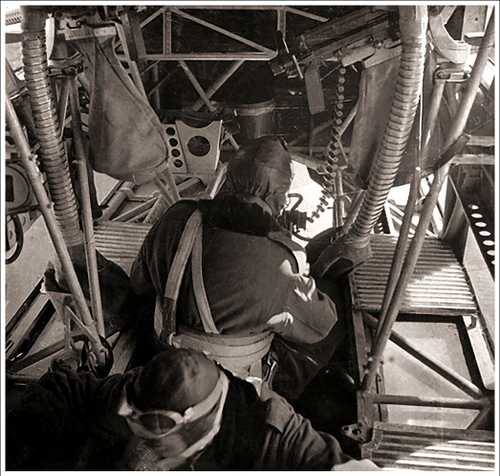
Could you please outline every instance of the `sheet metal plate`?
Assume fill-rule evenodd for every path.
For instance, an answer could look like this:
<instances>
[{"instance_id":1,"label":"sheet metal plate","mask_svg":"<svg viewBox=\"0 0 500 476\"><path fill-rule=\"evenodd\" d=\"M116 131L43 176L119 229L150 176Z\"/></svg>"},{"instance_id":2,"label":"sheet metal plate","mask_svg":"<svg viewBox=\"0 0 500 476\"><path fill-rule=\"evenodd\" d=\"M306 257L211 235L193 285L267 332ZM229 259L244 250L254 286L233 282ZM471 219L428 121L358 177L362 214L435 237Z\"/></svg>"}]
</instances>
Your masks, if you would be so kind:
<instances>
[{"instance_id":1,"label":"sheet metal plate","mask_svg":"<svg viewBox=\"0 0 500 476\"><path fill-rule=\"evenodd\" d=\"M375 422L372 441L362 446L362 457L370 459L381 468L388 469L432 470L494 470L495 464L495 445L493 432L478 430L460 430L437 428L433 428Z\"/></svg>"},{"instance_id":2,"label":"sheet metal plate","mask_svg":"<svg viewBox=\"0 0 500 476\"><path fill-rule=\"evenodd\" d=\"M97 224L94 231L97 250L107 258L118 264L128 273L134 261L138 254L144 240L151 227L149 224L134 224L108 221Z\"/></svg>"},{"instance_id":3,"label":"sheet metal plate","mask_svg":"<svg viewBox=\"0 0 500 476\"><path fill-rule=\"evenodd\" d=\"M414 273L409 283L401 312L422 314L427 313L435 315L458 315L477 312L477 307L463 267L458 261L452 251L446 244L437 238L427 236ZM355 307L359 309L374 312L380 311L397 238L390 235L372 235L372 243L373 256L368 262L358 268L354 274L354 287Z\"/></svg>"}]
</instances>

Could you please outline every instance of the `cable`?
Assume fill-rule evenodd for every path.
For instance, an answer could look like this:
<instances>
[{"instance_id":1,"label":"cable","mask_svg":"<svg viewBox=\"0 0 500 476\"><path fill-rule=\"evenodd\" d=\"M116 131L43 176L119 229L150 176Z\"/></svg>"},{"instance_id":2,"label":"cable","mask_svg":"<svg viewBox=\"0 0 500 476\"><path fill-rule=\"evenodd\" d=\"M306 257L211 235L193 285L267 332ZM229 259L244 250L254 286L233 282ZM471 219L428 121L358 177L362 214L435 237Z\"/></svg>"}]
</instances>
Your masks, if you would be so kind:
<instances>
[{"instance_id":1,"label":"cable","mask_svg":"<svg viewBox=\"0 0 500 476\"><path fill-rule=\"evenodd\" d=\"M14 227L16 246L14 251L12 255L6 258L6 265L11 264L17 260L22 251L24 243L24 231L19 217L17 214L10 217L14 223Z\"/></svg>"}]
</instances>

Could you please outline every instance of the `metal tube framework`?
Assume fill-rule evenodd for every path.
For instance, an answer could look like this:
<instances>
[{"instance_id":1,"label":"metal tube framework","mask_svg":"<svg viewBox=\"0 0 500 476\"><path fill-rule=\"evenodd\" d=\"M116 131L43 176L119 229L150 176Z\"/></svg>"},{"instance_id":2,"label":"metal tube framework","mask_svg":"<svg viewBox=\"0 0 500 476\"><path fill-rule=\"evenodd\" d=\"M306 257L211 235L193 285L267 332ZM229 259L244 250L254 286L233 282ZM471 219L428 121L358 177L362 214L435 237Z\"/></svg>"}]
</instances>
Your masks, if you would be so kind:
<instances>
[{"instance_id":1,"label":"metal tube framework","mask_svg":"<svg viewBox=\"0 0 500 476\"><path fill-rule=\"evenodd\" d=\"M379 404L404 405L409 406L419 406L443 408L475 409L480 410L488 407L490 403L488 399L474 400L470 400L455 398L422 397L402 395L378 394L368 394L367 397L372 403Z\"/></svg>"},{"instance_id":2,"label":"metal tube framework","mask_svg":"<svg viewBox=\"0 0 500 476\"><path fill-rule=\"evenodd\" d=\"M60 128L60 136L62 137L64 131L65 125L65 121L70 91L71 85L69 80L65 79L62 83L60 92L59 97L57 112Z\"/></svg>"},{"instance_id":3,"label":"metal tube framework","mask_svg":"<svg viewBox=\"0 0 500 476\"><path fill-rule=\"evenodd\" d=\"M87 160L84 147L82 132L80 111L78 101L78 90L76 79L71 77L69 94L73 135L73 141L79 175L79 181L81 192L81 203L82 221L84 230L86 263L89 283L91 306L96 323L98 333L104 337L105 333L104 320L98 270L96 246L95 242L92 213L90 199L90 195Z\"/></svg>"},{"instance_id":4,"label":"metal tube framework","mask_svg":"<svg viewBox=\"0 0 500 476\"><path fill-rule=\"evenodd\" d=\"M432 356L415 348L407 339L397 332L392 330L389 339L406 352L411 355L419 362L426 366L455 386L466 393L475 398L479 398L483 396L481 389L452 369L439 362ZM363 313L363 319L371 328L376 328L378 320L374 317L367 313Z\"/></svg>"},{"instance_id":5,"label":"metal tube framework","mask_svg":"<svg viewBox=\"0 0 500 476\"><path fill-rule=\"evenodd\" d=\"M425 239L427 229L431 220L433 211L439 198L439 193L443 184L447 177L450 165L447 163L436 171L432 185L424 203L419 222L413 239L408 250L401 273L395 288L392 299L386 314L381 316L383 323L378 337L375 343L367 373L362 383L361 390L365 392L369 391L373 384L386 346L403 301L407 285L412 275ZM494 17L491 16L469 79L458 110L452 124L443 150L448 150L459 139L462 134L477 93L482 75L488 59L488 50L493 42L494 34Z\"/></svg>"},{"instance_id":6,"label":"metal tube framework","mask_svg":"<svg viewBox=\"0 0 500 476\"><path fill-rule=\"evenodd\" d=\"M90 313L65 242L56 220L52 206L41 180L41 174L35 162L28 143L16 114L10 98L6 95L6 117L10 132L18 150L23 166L27 173L48 231L68 282L69 287L79 314L90 333L90 342L99 362L103 362L105 358L105 350L98 336L94 321Z\"/></svg>"},{"instance_id":7,"label":"metal tube framework","mask_svg":"<svg viewBox=\"0 0 500 476\"><path fill-rule=\"evenodd\" d=\"M155 61L241 61L249 60L254 61L268 61L276 56L277 52L247 38L188 13L178 7L171 7L163 6L141 22L140 27L144 28L161 15L163 22L163 46L161 54L146 54L143 59ZM173 13L177 15L230 38L244 45L251 47L255 51L229 52L204 52L174 53L171 33L172 17ZM276 30L281 32L285 38L288 14L299 16L323 23L328 21L328 18L289 6L258 6L244 5L240 6L230 5L216 5L198 6L192 5L184 9L195 10L254 10L276 12Z\"/></svg>"},{"instance_id":8,"label":"metal tube framework","mask_svg":"<svg viewBox=\"0 0 500 476\"><path fill-rule=\"evenodd\" d=\"M210 112L215 112L215 107L211 103L205 92L195 76L191 70L185 62L181 60L179 64L185 73L194 88L200 97L203 102L207 107Z\"/></svg>"},{"instance_id":9,"label":"metal tube framework","mask_svg":"<svg viewBox=\"0 0 500 476\"><path fill-rule=\"evenodd\" d=\"M210 100L212 97L223 85L239 68L244 62L244 60L237 60L230 65L227 69L213 84L209 86L205 93L207 99ZM205 102L203 98L201 98L193 104L192 109L197 112L202 106Z\"/></svg>"}]
</instances>

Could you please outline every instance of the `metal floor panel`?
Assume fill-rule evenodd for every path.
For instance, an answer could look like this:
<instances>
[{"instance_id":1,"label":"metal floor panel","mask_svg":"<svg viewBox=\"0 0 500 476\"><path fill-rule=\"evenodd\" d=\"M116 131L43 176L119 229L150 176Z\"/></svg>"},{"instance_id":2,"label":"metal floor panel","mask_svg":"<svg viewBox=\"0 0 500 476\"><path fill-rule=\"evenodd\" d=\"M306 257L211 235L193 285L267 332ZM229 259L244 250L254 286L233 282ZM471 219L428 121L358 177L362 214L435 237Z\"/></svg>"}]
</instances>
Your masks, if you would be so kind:
<instances>
[{"instance_id":1,"label":"metal floor panel","mask_svg":"<svg viewBox=\"0 0 500 476\"><path fill-rule=\"evenodd\" d=\"M95 239L97 249L107 258L120 265L128 274L133 263L138 254L144 240L151 227L149 224L134 224L109 221L99 223L95 227Z\"/></svg>"},{"instance_id":2,"label":"metal floor panel","mask_svg":"<svg viewBox=\"0 0 500 476\"><path fill-rule=\"evenodd\" d=\"M493 432L478 430L459 430L423 427L375 422L372 440L362 447L362 457L370 459L379 466L386 469L439 470L495 470L495 445Z\"/></svg>"},{"instance_id":3,"label":"metal floor panel","mask_svg":"<svg viewBox=\"0 0 500 476\"><path fill-rule=\"evenodd\" d=\"M458 315L466 313L477 313L477 307L464 270L449 247L443 242L437 238L427 237L413 275L409 283L401 311L403 313L443 315ZM354 306L358 309L374 312L380 311L386 285L397 240L397 236L385 235L372 235L372 243L373 257L366 263L358 268L354 274L354 293L355 299Z\"/></svg>"}]
</instances>

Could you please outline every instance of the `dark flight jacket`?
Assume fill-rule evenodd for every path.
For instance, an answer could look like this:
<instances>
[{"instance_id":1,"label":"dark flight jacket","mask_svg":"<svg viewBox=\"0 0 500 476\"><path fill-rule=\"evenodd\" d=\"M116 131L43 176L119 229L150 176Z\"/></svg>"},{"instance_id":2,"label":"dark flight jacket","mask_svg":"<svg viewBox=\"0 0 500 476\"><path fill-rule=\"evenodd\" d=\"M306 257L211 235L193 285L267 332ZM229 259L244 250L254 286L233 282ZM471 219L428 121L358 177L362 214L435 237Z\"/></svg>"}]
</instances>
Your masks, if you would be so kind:
<instances>
[{"instance_id":1,"label":"dark flight jacket","mask_svg":"<svg viewBox=\"0 0 500 476\"><path fill-rule=\"evenodd\" d=\"M197 206L201 211L203 219L203 277L209 303L215 324L221 334L246 336L270 330L282 338L273 345L283 364L279 366L277 379L287 384L275 389L290 399L297 395L321 367L315 358L309 358L307 345L314 355L314 346L329 334L337 320L336 308L330 298L317 289L314 280L307 275L306 257L303 248L293 242L279 227L273 218L256 205L240 202L230 196L209 201L192 202L182 201L170 208L148 234L131 272L132 287L142 300L150 303L149 313L152 313L156 294L163 296L166 279L187 220ZM177 307L177 323L204 332L193 293L190 273L185 273Z\"/></svg>"},{"instance_id":2,"label":"dark flight jacket","mask_svg":"<svg viewBox=\"0 0 500 476\"><path fill-rule=\"evenodd\" d=\"M72 470L76 469L99 470L127 469L132 470L149 469L147 462L152 458L150 453L142 459L135 446L130 444L134 438L124 418L116 414L123 386L133 375L134 371L100 380L88 373L76 373L62 367L43 375L38 383L31 385L15 407L7 415L7 470ZM296 413L285 399L270 391L265 401L259 399L253 385L229 375L230 385L224 408L221 428L212 442L188 469L205 470L326 470L351 459L343 453L334 436L313 429L309 421Z\"/></svg>"}]
</instances>

